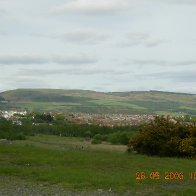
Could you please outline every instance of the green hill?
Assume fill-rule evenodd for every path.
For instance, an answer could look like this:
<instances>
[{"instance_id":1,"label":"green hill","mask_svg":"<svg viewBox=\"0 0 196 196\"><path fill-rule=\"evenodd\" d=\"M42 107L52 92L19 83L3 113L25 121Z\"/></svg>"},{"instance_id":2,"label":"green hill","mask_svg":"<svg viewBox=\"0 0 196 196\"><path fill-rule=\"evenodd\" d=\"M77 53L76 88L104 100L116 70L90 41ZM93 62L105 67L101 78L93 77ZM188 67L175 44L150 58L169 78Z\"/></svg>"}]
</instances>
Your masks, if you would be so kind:
<instances>
[{"instance_id":1,"label":"green hill","mask_svg":"<svg viewBox=\"0 0 196 196\"><path fill-rule=\"evenodd\" d=\"M79 90L46 89L18 89L0 93L0 110L17 109L26 109L30 111L45 111L68 112L100 113L101 114L107 113L142 114L162 114L183 115L187 114L192 115L196 115L196 95L190 94L176 93L153 91L148 91L118 92L114 92L106 93L93 91Z\"/></svg>"}]
</instances>

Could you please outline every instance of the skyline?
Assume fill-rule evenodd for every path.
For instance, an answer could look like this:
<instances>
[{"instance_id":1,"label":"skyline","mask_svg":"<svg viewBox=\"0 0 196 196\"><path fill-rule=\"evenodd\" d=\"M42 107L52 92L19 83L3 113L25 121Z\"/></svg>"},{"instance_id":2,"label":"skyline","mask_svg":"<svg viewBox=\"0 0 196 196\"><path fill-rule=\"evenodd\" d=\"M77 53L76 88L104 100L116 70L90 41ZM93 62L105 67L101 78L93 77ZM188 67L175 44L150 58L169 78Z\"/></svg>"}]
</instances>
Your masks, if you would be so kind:
<instances>
[{"instance_id":1,"label":"skyline","mask_svg":"<svg viewBox=\"0 0 196 196\"><path fill-rule=\"evenodd\" d=\"M164 91L154 90L138 91L140 90L132 91L100 91L96 90L80 89L61 89L55 88L53 89L49 88L51 89L43 88L15 88L17 89L12 89L0 91L0 93L2 93L10 91L25 90L29 91L34 90L32 91L41 90L56 90L71 91L87 91L92 92L103 93L107 94L114 93L128 93L143 92L155 92L164 93L177 94L192 95L196 95L195 93L178 92L176 91L177 92L171 91Z\"/></svg>"},{"instance_id":2,"label":"skyline","mask_svg":"<svg viewBox=\"0 0 196 196\"><path fill-rule=\"evenodd\" d=\"M54 2L51 0L34 1L30 0L0 0L0 67L1 71L0 82L0 91L22 88L44 88L67 89L78 89L99 91L103 92L142 91L154 90L172 92L192 93L196 95L196 58L194 52L196 49L196 28L194 24L196 17L196 1L192 0L107 0L58 0Z\"/></svg>"}]
</instances>

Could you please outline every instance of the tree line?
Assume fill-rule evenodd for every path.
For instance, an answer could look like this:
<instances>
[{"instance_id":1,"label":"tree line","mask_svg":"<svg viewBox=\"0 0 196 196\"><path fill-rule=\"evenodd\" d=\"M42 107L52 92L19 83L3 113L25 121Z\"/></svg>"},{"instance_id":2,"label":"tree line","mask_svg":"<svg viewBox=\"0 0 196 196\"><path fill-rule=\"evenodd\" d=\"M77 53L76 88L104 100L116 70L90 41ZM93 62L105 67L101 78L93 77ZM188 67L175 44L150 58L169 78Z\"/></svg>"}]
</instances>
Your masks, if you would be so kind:
<instances>
[{"instance_id":1,"label":"tree line","mask_svg":"<svg viewBox=\"0 0 196 196\"><path fill-rule=\"evenodd\" d=\"M95 125L80 125L74 124L64 120L63 116L58 116L54 118L51 114L41 114L38 113L31 115L19 119L22 121L22 125L14 124L12 120L8 120L1 118L0 121L0 139L6 139L13 140L24 139L28 136L32 136L36 134L41 134L56 135L64 137L82 137L86 138L93 139L95 143L100 143L103 141L108 141L115 144L128 144L129 137L134 134L139 130L140 126L117 126L111 127Z\"/></svg>"}]
</instances>

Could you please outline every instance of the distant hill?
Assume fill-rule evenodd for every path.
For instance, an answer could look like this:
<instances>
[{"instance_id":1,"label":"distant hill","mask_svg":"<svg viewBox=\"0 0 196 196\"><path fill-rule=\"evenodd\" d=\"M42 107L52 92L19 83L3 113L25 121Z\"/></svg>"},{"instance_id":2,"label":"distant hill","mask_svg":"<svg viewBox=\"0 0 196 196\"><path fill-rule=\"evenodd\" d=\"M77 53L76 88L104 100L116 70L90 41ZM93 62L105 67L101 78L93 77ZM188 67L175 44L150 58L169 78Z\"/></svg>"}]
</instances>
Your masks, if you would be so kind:
<instances>
[{"instance_id":1,"label":"distant hill","mask_svg":"<svg viewBox=\"0 0 196 196\"><path fill-rule=\"evenodd\" d=\"M135 114L161 114L184 115L188 114L191 115L196 115L196 95L191 94L175 93L155 91L144 91L122 92L112 92L106 93L93 91L79 90L46 89L18 89L0 93L0 110L11 109L25 109L31 111L50 111L70 113L71 112L98 113L104 114L105 113L112 113Z\"/></svg>"},{"instance_id":2,"label":"distant hill","mask_svg":"<svg viewBox=\"0 0 196 196\"><path fill-rule=\"evenodd\" d=\"M5 101L5 98L0 96L0 101Z\"/></svg>"}]
</instances>

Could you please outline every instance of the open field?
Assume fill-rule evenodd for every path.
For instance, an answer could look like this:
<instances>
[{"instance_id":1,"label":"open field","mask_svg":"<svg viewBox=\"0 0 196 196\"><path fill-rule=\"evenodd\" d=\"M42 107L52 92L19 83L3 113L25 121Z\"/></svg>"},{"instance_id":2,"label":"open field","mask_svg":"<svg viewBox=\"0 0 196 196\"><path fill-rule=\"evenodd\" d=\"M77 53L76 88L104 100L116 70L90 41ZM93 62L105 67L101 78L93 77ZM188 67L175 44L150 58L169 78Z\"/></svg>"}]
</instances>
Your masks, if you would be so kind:
<instances>
[{"instance_id":1,"label":"open field","mask_svg":"<svg viewBox=\"0 0 196 196\"><path fill-rule=\"evenodd\" d=\"M4 145L0 144L0 194L5 193L12 195L8 192L16 189L23 195L32 195L36 193L42 195L50 195L54 195L54 191L58 195L64 195L84 193L83 195L188 195L196 195L196 180L191 180L189 176L189 172L196 172L196 160L169 158L151 157L134 154L130 154L126 152L126 146L116 146L105 143L103 144L93 145L88 141L84 141L83 138L67 138L55 136L37 135L39 136L30 137L26 140L22 141L16 141L11 144ZM165 172L184 172L184 180L164 180ZM160 172L161 180L152 180L148 177L152 171L156 171ZM136 172L145 172L147 179L138 181L135 178Z\"/></svg>"},{"instance_id":2,"label":"open field","mask_svg":"<svg viewBox=\"0 0 196 196\"><path fill-rule=\"evenodd\" d=\"M107 99L101 99L99 100L95 100L90 102L93 103L100 105L113 106L118 106L127 107L133 109L142 110L146 110L146 108L133 104L125 102L121 102Z\"/></svg>"}]
</instances>

